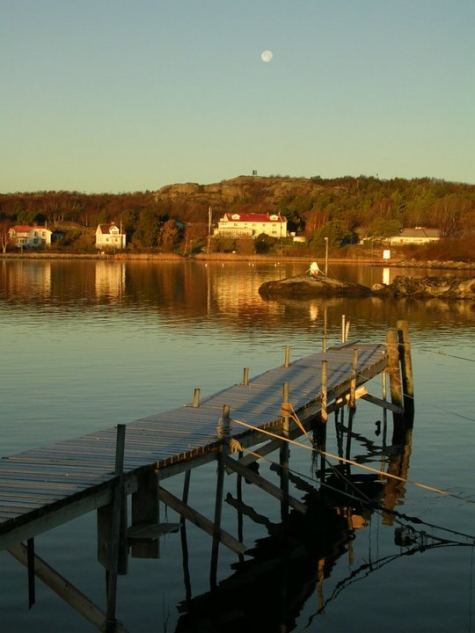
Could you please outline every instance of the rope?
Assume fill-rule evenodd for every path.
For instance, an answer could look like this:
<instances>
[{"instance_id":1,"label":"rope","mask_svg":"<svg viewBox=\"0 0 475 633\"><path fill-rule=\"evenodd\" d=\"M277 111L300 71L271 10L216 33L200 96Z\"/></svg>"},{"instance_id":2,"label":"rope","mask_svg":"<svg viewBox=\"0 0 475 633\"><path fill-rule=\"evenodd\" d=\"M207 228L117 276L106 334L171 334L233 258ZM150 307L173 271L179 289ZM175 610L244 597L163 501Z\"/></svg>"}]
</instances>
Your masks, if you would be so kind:
<instances>
[{"instance_id":1,"label":"rope","mask_svg":"<svg viewBox=\"0 0 475 633\"><path fill-rule=\"evenodd\" d=\"M327 452L313 446L309 447L299 442L282 437L282 436L249 424L239 420L233 419L236 423L263 434L311 451L346 464L352 465L358 468L369 471L382 477L396 480L406 484L410 484L428 491L433 492L442 496L450 497L466 503L475 504L475 500L465 498L447 491L389 473L380 470ZM299 426L301 428L301 422Z\"/></svg>"}]
</instances>

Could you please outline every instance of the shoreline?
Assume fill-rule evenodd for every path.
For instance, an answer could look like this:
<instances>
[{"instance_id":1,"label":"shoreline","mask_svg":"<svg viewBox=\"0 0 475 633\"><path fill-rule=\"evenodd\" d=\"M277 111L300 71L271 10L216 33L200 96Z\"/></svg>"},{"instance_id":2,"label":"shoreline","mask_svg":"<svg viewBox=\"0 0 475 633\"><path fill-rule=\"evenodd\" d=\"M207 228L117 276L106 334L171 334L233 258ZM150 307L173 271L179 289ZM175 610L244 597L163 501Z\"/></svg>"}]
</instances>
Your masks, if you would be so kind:
<instances>
[{"instance_id":1,"label":"shoreline","mask_svg":"<svg viewBox=\"0 0 475 633\"><path fill-rule=\"evenodd\" d=\"M73 253L0 253L0 260L93 260L99 261L103 260L118 261L200 261L259 262L264 263L268 262L289 263L308 262L310 258L306 257L268 255L246 255L218 253L206 254L202 253L191 256L184 256L172 253L122 253L112 254L90 253L77 254ZM355 258L345 258L329 257L328 262L335 264L362 264L376 267L399 268L415 268L461 270L475 270L475 262L451 261L421 261L412 259L395 261L376 261L372 258L363 256Z\"/></svg>"}]
</instances>

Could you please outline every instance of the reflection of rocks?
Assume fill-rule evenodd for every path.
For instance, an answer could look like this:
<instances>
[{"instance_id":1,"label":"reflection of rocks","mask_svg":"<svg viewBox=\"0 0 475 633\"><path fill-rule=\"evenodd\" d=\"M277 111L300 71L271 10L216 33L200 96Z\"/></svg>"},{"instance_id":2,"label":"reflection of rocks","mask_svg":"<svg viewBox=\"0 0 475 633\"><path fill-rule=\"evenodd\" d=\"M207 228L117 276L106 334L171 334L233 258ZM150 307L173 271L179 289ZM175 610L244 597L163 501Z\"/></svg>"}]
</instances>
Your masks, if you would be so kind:
<instances>
[{"instance_id":1,"label":"reflection of rocks","mask_svg":"<svg viewBox=\"0 0 475 633\"><path fill-rule=\"evenodd\" d=\"M376 284L371 289L374 294L379 296L428 298L432 297L444 299L475 299L475 278L443 277L413 277L397 276L390 285Z\"/></svg>"},{"instance_id":2,"label":"reflection of rocks","mask_svg":"<svg viewBox=\"0 0 475 633\"><path fill-rule=\"evenodd\" d=\"M370 288L362 285L350 282L345 282L323 276L313 277L307 274L274 281L266 282L260 286L259 293L266 298L277 298L281 297L306 299L320 296L325 297L331 296L350 297L364 297L371 294Z\"/></svg>"}]
</instances>

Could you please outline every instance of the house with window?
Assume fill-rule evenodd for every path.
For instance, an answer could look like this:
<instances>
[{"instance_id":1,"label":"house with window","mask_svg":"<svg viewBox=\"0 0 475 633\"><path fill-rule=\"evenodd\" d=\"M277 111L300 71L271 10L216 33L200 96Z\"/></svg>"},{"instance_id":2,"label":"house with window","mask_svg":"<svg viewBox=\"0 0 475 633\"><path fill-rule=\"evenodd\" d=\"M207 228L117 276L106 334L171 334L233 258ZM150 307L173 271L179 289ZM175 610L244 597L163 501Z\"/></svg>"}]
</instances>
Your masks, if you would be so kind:
<instances>
[{"instance_id":1,"label":"house with window","mask_svg":"<svg viewBox=\"0 0 475 633\"><path fill-rule=\"evenodd\" d=\"M95 239L95 246L99 249L123 249L126 245L126 234L122 232L121 228L117 226L114 222L107 224L99 224L96 230Z\"/></svg>"},{"instance_id":2,"label":"house with window","mask_svg":"<svg viewBox=\"0 0 475 633\"><path fill-rule=\"evenodd\" d=\"M275 238L283 238L287 237L287 220L279 214L272 214L264 213L260 214L244 213L225 213L223 217L219 219L218 226L214 231L214 237L227 237L236 238L249 237L254 238L263 233Z\"/></svg>"},{"instance_id":3,"label":"house with window","mask_svg":"<svg viewBox=\"0 0 475 633\"><path fill-rule=\"evenodd\" d=\"M17 248L41 248L51 245L51 240L52 232L44 226L16 225L9 229L10 242Z\"/></svg>"},{"instance_id":4,"label":"house with window","mask_svg":"<svg viewBox=\"0 0 475 633\"><path fill-rule=\"evenodd\" d=\"M421 245L440 240L441 236L441 231L438 229L419 227L413 228L405 228L397 235L391 237L389 241L391 245L400 245L415 244Z\"/></svg>"}]
</instances>

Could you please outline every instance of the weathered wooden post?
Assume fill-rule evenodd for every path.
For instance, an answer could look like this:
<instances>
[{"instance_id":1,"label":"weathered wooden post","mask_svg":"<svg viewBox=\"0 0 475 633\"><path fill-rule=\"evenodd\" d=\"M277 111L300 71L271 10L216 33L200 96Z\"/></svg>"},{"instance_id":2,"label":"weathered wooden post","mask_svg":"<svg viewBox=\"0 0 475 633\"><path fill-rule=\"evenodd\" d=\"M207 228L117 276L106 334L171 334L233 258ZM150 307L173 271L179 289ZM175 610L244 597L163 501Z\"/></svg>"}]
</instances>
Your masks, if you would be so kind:
<instances>
[{"instance_id":1,"label":"weathered wooden post","mask_svg":"<svg viewBox=\"0 0 475 633\"><path fill-rule=\"evenodd\" d=\"M328 388L328 360L322 360L322 377L321 384L322 382L321 401L321 418L323 422L326 422L328 418L327 408Z\"/></svg>"},{"instance_id":2,"label":"weathered wooden post","mask_svg":"<svg viewBox=\"0 0 475 633\"><path fill-rule=\"evenodd\" d=\"M116 624L117 576L121 573L126 573L127 555L127 546L125 530L126 515L125 510L125 497L123 481L123 468L125 449L125 432L127 427L123 424L119 424L117 428L115 470L116 479L112 504L98 510L99 543L103 547L99 554L99 559L106 566L107 602L106 619L104 625L105 633L114 633ZM107 530L109 539L104 535Z\"/></svg>"},{"instance_id":3,"label":"weathered wooden post","mask_svg":"<svg viewBox=\"0 0 475 633\"><path fill-rule=\"evenodd\" d=\"M193 408L199 408L200 404L200 390L199 388L195 388L194 392L193 401Z\"/></svg>"},{"instance_id":4,"label":"weathered wooden post","mask_svg":"<svg viewBox=\"0 0 475 633\"><path fill-rule=\"evenodd\" d=\"M285 346L285 352L284 367L287 368L290 366L290 346Z\"/></svg>"},{"instance_id":5,"label":"weathered wooden post","mask_svg":"<svg viewBox=\"0 0 475 633\"><path fill-rule=\"evenodd\" d=\"M283 402L282 409L284 413L283 420L282 434L283 438L280 449L281 483L282 494L281 513L282 522L285 524L287 520L289 509L289 446L288 442L290 429L288 412L289 408L289 384L285 381L283 384Z\"/></svg>"},{"instance_id":6,"label":"weathered wooden post","mask_svg":"<svg viewBox=\"0 0 475 633\"><path fill-rule=\"evenodd\" d=\"M244 368L243 370L243 374L242 385L247 386L249 385L249 368Z\"/></svg>"},{"instance_id":7,"label":"weathered wooden post","mask_svg":"<svg viewBox=\"0 0 475 633\"><path fill-rule=\"evenodd\" d=\"M220 540L221 522L225 467L225 462L224 458L229 449L230 429L230 405L223 405L222 416L218 422L218 437L222 442L217 454L217 482L215 506L212 552L211 561L211 571L210 578L212 587L215 587L217 583L217 573L218 553Z\"/></svg>"},{"instance_id":8,"label":"weathered wooden post","mask_svg":"<svg viewBox=\"0 0 475 633\"><path fill-rule=\"evenodd\" d=\"M387 331L386 342L388 354L388 372L390 387L391 402L399 407L403 408L402 387L400 372L399 357L399 351L398 334L396 330L391 329ZM394 425L393 442L397 444L396 437L400 434L404 419L400 413L393 412L393 421Z\"/></svg>"},{"instance_id":9,"label":"weathered wooden post","mask_svg":"<svg viewBox=\"0 0 475 633\"><path fill-rule=\"evenodd\" d=\"M398 332L399 352L401 367L405 422L411 426L413 422L414 410L414 389L412 363L410 343L408 322L400 319L397 323Z\"/></svg>"},{"instance_id":10,"label":"weathered wooden post","mask_svg":"<svg viewBox=\"0 0 475 633\"><path fill-rule=\"evenodd\" d=\"M352 410L356 407L356 390L357 380L358 358L358 350L354 348L353 352L352 367L352 375L350 383L350 392L349 405Z\"/></svg>"},{"instance_id":11,"label":"weathered wooden post","mask_svg":"<svg viewBox=\"0 0 475 633\"><path fill-rule=\"evenodd\" d=\"M342 321L341 338L341 342L344 343L345 341L346 326L345 323L345 315L342 315Z\"/></svg>"}]
</instances>

